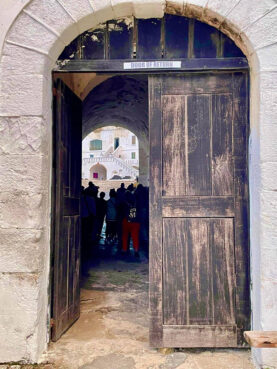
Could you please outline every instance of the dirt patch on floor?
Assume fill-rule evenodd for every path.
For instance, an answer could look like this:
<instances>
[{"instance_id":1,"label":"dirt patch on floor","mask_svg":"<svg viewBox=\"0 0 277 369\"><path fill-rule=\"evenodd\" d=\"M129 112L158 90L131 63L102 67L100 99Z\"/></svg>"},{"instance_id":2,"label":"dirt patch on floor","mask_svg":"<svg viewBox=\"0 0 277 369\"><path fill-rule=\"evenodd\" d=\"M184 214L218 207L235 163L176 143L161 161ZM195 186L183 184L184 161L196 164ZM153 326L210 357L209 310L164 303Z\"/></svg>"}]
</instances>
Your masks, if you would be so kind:
<instances>
[{"instance_id":1,"label":"dirt patch on floor","mask_svg":"<svg viewBox=\"0 0 277 369\"><path fill-rule=\"evenodd\" d=\"M83 282L83 287L81 293L81 317L62 337L57 343L51 343L48 351L43 359L49 363L53 363L53 369L201 369L253 369L250 359L250 352L246 350L169 350L164 354L155 349L149 347L148 338L149 317L148 306L148 266L146 261L138 262L107 259L97 263L90 271L89 278Z\"/></svg>"},{"instance_id":2,"label":"dirt patch on floor","mask_svg":"<svg viewBox=\"0 0 277 369\"><path fill-rule=\"evenodd\" d=\"M100 263L90 270L88 277L83 284L83 288L89 290L114 291L125 291L125 292L133 290L148 291L148 264L146 258L141 262L136 262L131 259L132 261L125 262L121 260L116 261L116 262L112 259L105 262Z\"/></svg>"}]
</instances>

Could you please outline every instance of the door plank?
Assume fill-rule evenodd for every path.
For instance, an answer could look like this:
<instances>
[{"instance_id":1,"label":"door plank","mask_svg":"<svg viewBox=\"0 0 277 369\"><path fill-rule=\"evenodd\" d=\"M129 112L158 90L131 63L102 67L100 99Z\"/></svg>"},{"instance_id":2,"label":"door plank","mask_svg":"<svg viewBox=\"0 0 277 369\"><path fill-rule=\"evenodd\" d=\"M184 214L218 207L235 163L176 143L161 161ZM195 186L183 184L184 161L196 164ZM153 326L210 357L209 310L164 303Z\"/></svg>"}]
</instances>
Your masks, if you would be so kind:
<instances>
[{"instance_id":1,"label":"door plank","mask_svg":"<svg viewBox=\"0 0 277 369\"><path fill-rule=\"evenodd\" d=\"M189 299L188 290L187 270L188 264L187 257L187 243L186 239L187 229L186 231L187 224L185 220L181 219L164 219L163 226L163 241L165 246L163 256L163 324L180 325L189 324L188 297Z\"/></svg>"},{"instance_id":2,"label":"door plank","mask_svg":"<svg viewBox=\"0 0 277 369\"><path fill-rule=\"evenodd\" d=\"M166 81L162 85L162 95L186 95L197 94L195 95L218 93L216 94L229 93L232 89L232 78L226 78L226 73L198 73L192 74L178 74L166 77Z\"/></svg>"},{"instance_id":3,"label":"door plank","mask_svg":"<svg viewBox=\"0 0 277 369\"><path fill-rule=\"evenodd\" d=\"M186 235L188 247L188 279L189 289L188 287L189 295L189 320L188 324L193 325L209 325L213 323L212 314L212 301L211 276L212 271L210 259L209 228L210 219L193 218L195 219L186 219L187 227L187 233Z\"/></svg>"},{"instance_id":4,"label":"door plank","mask_svg":"<svg viewBox=\"0 0 277 369\"><path fill-rule=\"evenodd\" d=\"M200 347L213 348L211 347L233 348L237 346L237 338L236 326L228 326L224 325L220 326L212 325L209 326L205 325L193 325L191 326L164 326L163 331L163 347L169 347L196 348Z\"/></svg>"},{"instance_id":5,"label":"door plank","mask_svg":"<svg viewBox=\"0 0 277 369\"><path fill-rule=\"evenodd\" d=\"M233 197L195 196L187 196L182 198L178 197L162 197L162 216L165 217L230 217L234 216L235 211L234 206L234 201Z\"/></svg>"},{"instance_id":6,"label":"door plank","mask_svg":"<svg viewBox=\"0 0 277 369\"><path fill-rule=\"evenodd\" d=\"M234 312L235 305L234 301L235 293L235 286L234 255L234 234L233 219L229 218L223 219L212 219L210 226L210 233L212 249L213 281L214 316L214 324L235 324L235 310Z\"/></svg>"},{"instance_id":7,"label":"door plank","mask_svg":"<svg viewBox=\"0 0 277 369\"><path fill-rule=\"evenodd\" d=\"M149 208L150 212L149 221L150 225L149 240L151 246L149 250L149 263L151 266L149 269L149 291L150 319L149 334L150 344L155 347L160 347L162 344L162 337L163 333L162 328L163 319L162 312L162 228L162 219L160 215L162 211L161 203L162 177L161 161L162 155L161 145L162 139L162 116L161 93L161 82L157 76L154 82L153 78L149 78L149 120L151 124L149 131L149 139L151 143L150 148L150 154L151 170L149 190Z\"/></svg>"},{"instance_id":8,"label":"door plank","mask_svg":"<svg viewBox=\"0 0 277 369\"><path fill-rule=\"evenodd\" d=\"M211 195L211 169L210 146L210 116L209 95L195 95L187 97L188 101L187 115L188 127L188 146L187 150L188 170L188 174L187 183L188 181L187 195Z\"/></svg>"},{"instance_id":9,"label":"door plank","mask_svg":"<svg viewBox=\"0 0 277 369\"><path fill-rule=\"evenodd\" d=\"M212 117L212 194L220 196L225 195L232 195L233 191L233 174L232 145L232 94L219 94L212 96L212 105L211 109Z\"/></svg>"},{"instance_id":10,"label":"door plank","mask_svg":"<svg viewBox=\"0 0 277 369\"><path fill-rule=\"evenodd\" d=\"M186 104L184 96L164 96L162 99L163 114L162 112L163 121L162 125L163 133L163 142L162 146L163 150L163 195L171 196L186 195L186 177L187 179L185 160L186 162L185 137L185 124Z\"/></svg>"},{"instance_id":11,"label":"door plank","mask_svg":"<svg viewBox=\"0 0 277 369\"><path fill-rule=\"evenodd\" d=\"M251 311L250 301L249 297L250 293L250 280L249 251L249 191L248 180L249 176L248 171L248 151L249 123L248 75L241 73L233 73L234 125L234 170L235 216L236 221L235 240L236 272L236 315L238 323L238 342L244 345L243 331L250 329L250 322L249 318Z\"/></svg>"}]
</instances>

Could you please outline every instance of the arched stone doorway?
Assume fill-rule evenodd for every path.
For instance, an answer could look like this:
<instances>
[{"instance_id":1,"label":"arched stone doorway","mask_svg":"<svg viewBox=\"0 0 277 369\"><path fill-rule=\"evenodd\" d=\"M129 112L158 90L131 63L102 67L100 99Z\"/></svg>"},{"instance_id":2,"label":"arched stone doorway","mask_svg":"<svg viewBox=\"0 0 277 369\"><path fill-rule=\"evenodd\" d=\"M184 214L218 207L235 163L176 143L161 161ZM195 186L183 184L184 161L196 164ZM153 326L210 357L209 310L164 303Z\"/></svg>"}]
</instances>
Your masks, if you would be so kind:
<instances>
[{"instance_id":1,"label":"arched stone doorway","mask_svg":"<svg viewBox=\"0 0 277 369\"><path fill-rule=\"evenodd\" d=\"M96 164L90 168L90 180L106 180L107 178L107 170L104 166L100 164Z\"/></svg>"},{"instance_id":2,"label":"arched stone doorway","mask_svg":"<svg viewBox=\"0 0 277 369\"><path fill-rule=\"evenodd\" d=\"M235 40L247 56L251 67L251 134L250 161L251 179L250 183L252 216L251 221L253 293L252 307L254 328L272 329L276 324L274 317L275 302L262 297L271 296L276 277L269 273L272 258L267 262L268 253L273 253L271 235L275 237L276 221L275 212L271 202L275 198L274 187L268 179L274 165L276 156L276 147L272 143L272 138L276 133L276 127L272 123L276 114L276 107L274 103L276 66L272 57L275 51L276 30L273 26L276 22L276 4L272 1L254 3L246 0L232 4L228 1L200 1L196 3L170 2L164 7L164 2L149 2L143 5L139 2L124 4L115 2L112 6L106 3L96 4L92 7L89 2L84 0L76 7L76 1L66 2L63 7L56 1L50 9L41 2L27 1L7 10L4 5L3 17L5 17L1 42L1 122L5 128L3 147L6 153L5 160L12 160L11 155L20 155L20 159L27 168L33 168L36 162L42 169L37 171L35 184L26 192L29 182L22 177L21 187L17 188L20 181L3 183L6 193L3 203L10 211L3 210L3 222L2 235L10 239L11 230L15 236L15 229L20 229L20 252L16 253L18 241L13 242L14 253L7 252L8 258L2 273L11 273L3 279L3 288L11 290L5 301L15 301L17 284L16 273L20 273L20 280L28 291L32 309L27 310L19 304L17 314L18 320L16 324L24 332L32 332L31 340L25 341L23 336L15 336L12 329L6 329L5 321L0 323L3 330L9 332L5 342L14 341L13 347L3 345L1 356L3 362L25 359L35 361L47 345L47 288L49 276L49 220L50 208L48 199L50 186L49 179L44 179L44 174L49 172L51 161L49 153L51 134L47 127L51 127L50 98L50 84L47 80L55 61L65 45L84 30L108 19L134 14L138 17L162 17L165 11L192 16L214 25ZM36 267L31 266L22 259L22 239L23 233L28 240L32 233L36 239L35 246L30 248L31 255L36 255L39 262ZM267 351L258 355L259 363L274 363L276 359L273 352ZM9 129L12 125L21 127L24 144L14 139L14 131ZM24 202L30 216L22 218L17 215ZM7 198L17 190L18 204ZM24 247L25 254L28 254L30 240ZM3 170L4 178L9 178L8 170ZM41 33L46 41L41 47ZM36 94L31 93L29 86L36 90ZM25 192L21 191L24 182ZM46 251L41 256L41 249ZM15 269L14 260L18 261ZM13 75L9 74L12 67ZM32 270L33 278L29 277Z\"/></svg>"},{"instance_id":3,"label":"arched stone doorway","mask_svg":"<svg viewBox=\"0 0 277 369\"><path fill-rule=\"evenodd\" d=\"M150 345L157 347L238 347L244 346L243 331L249 329L250 317L249 275L248 182L248 63L240 49L222 33L202 22L179 16L166 15L161 19L142 20L142 19L110 21L96 29L85 32L70 44L61 54L58 64L61 71L121 72L128 76L114 76L96 86L83 102L83 133L94 124L94 128L106 122L128 124L130 129L140 132L143 126L147 138L148 124L150 128L150 280ZM79 159L71 147L70 131L63 135L63 123L67 122L80 131L81 127L75 125L70 116L70 106L78 104L78 98L58 79L56 85L55 99L57 164L54 178L60 178L60 171L67 177L65 161L78 163ZM56 341L78 316L78 311L71 315L71 306L60 303L60 296L64 288L65 280L59 280L59 271L61 264L70 271L66 275L71 276L71 270L76 270L74 281L78 280L77 269L59 256L66 252L57 252L54 261L54 280L53 319L55 323L52 338ZM60 181L60 196L54 209L59 226L55 226L55 239L59 239L60 229L70 214L63 207L66 182ZM68 297L75 309L78 304L78 297L66 282ZM77 222L67 223L69 235L72 227L77 235ZM55 245L66 250L67 239ZM69 182L75 189L74 178L69 171ZM61 161L59 154L66 151L67 160ZM204 269L197 261L200 256L205 263ZM136 61L129 61L136 49ZM128 41L136 36L135 46ZM196 237L196 231L202 229L200 238ZM119 54L123 56L123 61L117 60ZM224 277L218 278L220 268ZM135 70L139 77L131 77ZM68 322L64 317L68 310ZM105 67L101 60L105 56ZM77 216L73 209L72 217Z\"/></svg>"}]
</instances>

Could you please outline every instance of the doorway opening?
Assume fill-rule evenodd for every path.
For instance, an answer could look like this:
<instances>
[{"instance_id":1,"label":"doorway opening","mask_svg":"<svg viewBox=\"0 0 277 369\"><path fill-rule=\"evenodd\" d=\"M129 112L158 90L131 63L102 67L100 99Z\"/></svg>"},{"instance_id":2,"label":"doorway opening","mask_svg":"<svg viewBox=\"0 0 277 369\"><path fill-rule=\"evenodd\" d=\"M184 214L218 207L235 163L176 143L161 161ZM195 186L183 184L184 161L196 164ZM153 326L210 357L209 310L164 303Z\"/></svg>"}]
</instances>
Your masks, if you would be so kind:
<instances>
[{"instance_id":1,"label":"doorway opening","mask_svg":"<svg viewBox=\"0 0 277 369\"><path fill-rule=\"evenodd\" d=\"M76 290L76 294L80 294L80 310L76 309L72 316L72 323L80 316L78 321L65 336L73 334L81 328L91 331L91 339L98 337L99 333L95 326L99 314L92 313L91 318L86 327L82 326L88 306L95 312L101 304L112 296L115 301L125 300L124 306L115 317L119 328L124 315L128 316L128 320L133 321L140 315L142 324L140 339L147 340L148 334L148 309L147 305L148 285L149 220L148 163L149 144L148 137L148 95L147 76L116 76L105 79L89 92L78 109L72 102L75 98L67 85L54 75L55 85L63 90L59 97L68 101L64 102L64 110L71 109L67 114L69 130L56 130L56 142L60 147L56 148L56 154L60 149L65 156L56 164L63 169L61 181L67 176L64 187L73 204L78 194L73 192L71 187L79 187L81 192L80 203L81 215L79 225L76 219L68 223L68 213L60 220L60 227L64 229L60 241L65 244L65 254L61 256L68 258L68 271L60 276L60 285L71 283L76 286L78 282L73 276L80 263L80 292ZM52 336L53 341L57 341L69 326L53 327ZM78 245L76 237L80 238L80 257L71 253L73 244ZM62 108L55 111L62 116L61 122L65 121L65 112ZM82 163L82 170L76 171L72 174L72 164L76 167ZM73 222L77 223L74 230L69 230ZM76 118L77 110L81 115L81 120ZM81 124L79 135L76 134L77 127ZM70 299L68 294L65 302L67 306ZM68 75L62 75L63 80L67 81ZM104 306L108 311L111 307L105 303ZM78 298L75 294L70 301ZM132 336L132 328L128 329ZM65 241L64 234L68 237ZM71 205L69 211L73 210Z\"/></svg>"},{"instance_id":2,"label":"doorway opening","mask_svg":"<svg viewBox=\"0 0 277 369\"><path fill-rule=\"evenodd\" d=\"M93 131L82 140L82 184L81 213L94 212L94 207L96 214L95 219L91 216L91 225L86 225L86 218L82 219L84 226L82 230L82 241L81 250L88 248L81 259L83 275L90 275L89 271L97 260L98 265L104 259L104 268L108 261L116 271L119 262L119 269L128 270L128 265L133 262L148 264L149 224L149 200L148 187L140 183L139 146L139 141L134 133L125 128L118 126L104 126ZM119 145L114 147L114 141Z\"/></svg>"},{"instance_id":3,"label":"doorway opening","mask_svg":"<svg viewBox=\"0 0 277 369\"><path fill-rule=\"evenodd\" d=\"M77 55L79 60L67 61L56 75L56 102L55 171L56 198L54 230L56 250L54 260L54 310L57 322L53 330L55 341L79 317L78 282L80 226L80 198L75 179L81 177L81 140L103 127L117 126L129 129L132 133L131 145L139 141L139 168L138 181L146 189L149 185L150 211L150 259L149 268L150 318L149 322L150 344L155 347L244 347L242 332L249 326L250 301L249 296L248 154L249 119L248 114L248 64L238 48L221 33L197 21L166 16L163 20L136 20L134 28L121 21L119 29L128 35L125 52L130 52L129 46L136 43L139 58L146 61L113 61L111 55L114 45L107 45L115 39L110 35L115 29L109 22L103 27L83 35L73 44L87 49ZM92 152L86 161L95 163L88 169L87 180L95 193L95 181L109 179L108 168ZM111 290L110 279L104 276L98 284L94 273L104 265L95 266L90 282L95 290L101 285ZM98 50L91 45L89 58L87 42L93 44L96 39L100 48L109 52L100 63L92 52ZM103 139L95 135L88 143L95 152L103 149ZM150 38L141 37L144 30L152 29L160 48L151 47ZM179 47L187 51L178 55L172 36L176 32L185 43ZM107 153L120 151L120 136L115 134ZM135 240L130 227L128 233L132 235L133 248L132 257L137 257ZM168 60L147 61L147 55L155 59L168 55ZM111 244L118 236L114 229L110 232ZM105 256L106 246L99 244L100 256ZM122 283L122 270L122 266L117 269L117 277ZM183 39L184 28L194 37ZM128 244L122 242L122 252L128 251ZM131 160L136 160L136 151L131 151ZM72 86L79 98L65 86ZM100 46L99 33L103 35ZM173 60L175 53L180 60ZM85 78L86 83L78 83ZM80 86L86 85L81 92ZM63 300L58 297L62 292Z\"/></svg>"}]
</instances>

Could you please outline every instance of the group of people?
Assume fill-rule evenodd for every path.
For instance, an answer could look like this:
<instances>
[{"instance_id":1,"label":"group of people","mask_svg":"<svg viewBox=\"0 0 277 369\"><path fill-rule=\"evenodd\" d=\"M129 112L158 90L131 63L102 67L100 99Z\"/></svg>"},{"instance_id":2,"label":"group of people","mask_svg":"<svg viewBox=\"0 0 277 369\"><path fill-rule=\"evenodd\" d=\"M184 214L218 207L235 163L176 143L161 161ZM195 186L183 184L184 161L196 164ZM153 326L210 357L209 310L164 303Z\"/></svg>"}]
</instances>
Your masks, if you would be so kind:
<instances>
[{"instance_id":1,"label":"group of people","mask_svg":"<svg viewBox=\"0 0 277 369\"><path fill-rule=\"evenodd\" d=\"M89 260L101 236L104 223L106 220L106 227L105 242L109 245L118 245L118 250L123 255L127 255L129 251L130 240L132 239L135 257L139 258L139 250L141 246L147 253L148 241L148 223L149 219L148 208L148 196L149 198L148 188L139 183L136 188L132 183L126 189L123 182L117 190L113 188L109 192L109 199L105 200L106 192L99 192L99 187L90 182L87 188L82 187L81 196L82 241L82 260Z\"/></svg>"}]
</instances>

